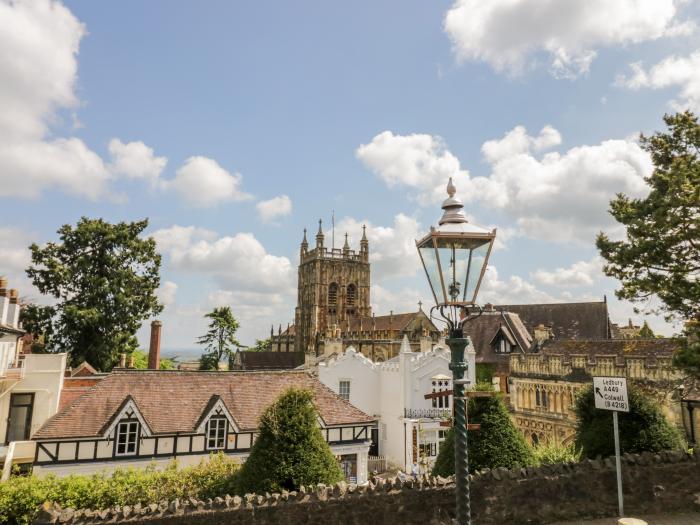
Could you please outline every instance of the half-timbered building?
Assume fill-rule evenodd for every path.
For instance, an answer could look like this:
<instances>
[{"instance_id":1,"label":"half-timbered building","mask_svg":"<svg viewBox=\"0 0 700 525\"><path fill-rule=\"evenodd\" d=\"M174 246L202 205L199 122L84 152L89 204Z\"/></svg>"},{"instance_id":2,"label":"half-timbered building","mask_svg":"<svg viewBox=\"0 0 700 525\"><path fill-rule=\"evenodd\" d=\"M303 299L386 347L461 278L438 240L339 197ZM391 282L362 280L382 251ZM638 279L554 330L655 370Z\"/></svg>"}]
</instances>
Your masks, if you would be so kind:
<instances>
[{"instance_id":1,"label":"half-timbered building","mask_svg":"<svg viewBox=\"0 0 700 525\"><path fill-rule=\"evenodd\" d=\"M319 427L346 474L352 481L365 482L367 475L367 458L371 437L376 420L352 405L304 371L254 372L214 372L123 369L115 371L48 421L32 438L37 442L33 472L40 473L52 472L59 475L112 470L117 467L145 467L153 462L162 466L175 459L182 465L196 463L219 451L243 462L247 457L256 438L260 416L284 391L292 387L308 389L313 392Z\"/></svg>"}]
</instances>

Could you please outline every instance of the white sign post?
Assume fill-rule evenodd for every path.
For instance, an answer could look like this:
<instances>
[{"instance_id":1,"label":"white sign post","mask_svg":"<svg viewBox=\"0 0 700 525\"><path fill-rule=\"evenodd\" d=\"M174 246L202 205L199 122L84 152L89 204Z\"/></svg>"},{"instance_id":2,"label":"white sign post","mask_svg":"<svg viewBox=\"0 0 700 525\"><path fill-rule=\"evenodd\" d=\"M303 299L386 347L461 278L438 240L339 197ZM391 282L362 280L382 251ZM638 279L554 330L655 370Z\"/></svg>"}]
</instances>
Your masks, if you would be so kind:
<instances>
[{"instance_id":1,"label":"white sign post","mask_svg":"<svg viewBox=\"0 0 700 525\"><path fill-rule=\"evenodd\" d=\"M617 479L618 501L619 516L624 517L620 453L618 419L618 412L629 412L629 402L628 398L626 378L622 377L593 377L593 393L595 401L595 408L613 411L613 421Z\"/></svg>"}]
</instances>

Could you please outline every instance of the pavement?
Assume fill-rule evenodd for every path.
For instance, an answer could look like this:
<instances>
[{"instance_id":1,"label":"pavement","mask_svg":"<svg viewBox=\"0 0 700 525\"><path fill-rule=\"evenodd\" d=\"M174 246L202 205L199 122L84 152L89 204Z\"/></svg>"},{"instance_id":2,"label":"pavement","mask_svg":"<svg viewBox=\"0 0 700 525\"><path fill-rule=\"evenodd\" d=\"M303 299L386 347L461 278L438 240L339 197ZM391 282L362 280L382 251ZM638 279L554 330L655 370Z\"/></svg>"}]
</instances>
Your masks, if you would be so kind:
<instances>
[{"instance_id":1,"label":"pavement","mask_svg":"<svg viewBox=\"0 0 700 525\"><path fill-rule=\"evenodd\" d=\"M700 525L700 513L684 513L682 514L675 514L631 516L646 521L648 525ZM578 520L562 522L558 522L550 525L617 525L619 518L610 518L587 520Z\"/></svg>"}]
</instances>

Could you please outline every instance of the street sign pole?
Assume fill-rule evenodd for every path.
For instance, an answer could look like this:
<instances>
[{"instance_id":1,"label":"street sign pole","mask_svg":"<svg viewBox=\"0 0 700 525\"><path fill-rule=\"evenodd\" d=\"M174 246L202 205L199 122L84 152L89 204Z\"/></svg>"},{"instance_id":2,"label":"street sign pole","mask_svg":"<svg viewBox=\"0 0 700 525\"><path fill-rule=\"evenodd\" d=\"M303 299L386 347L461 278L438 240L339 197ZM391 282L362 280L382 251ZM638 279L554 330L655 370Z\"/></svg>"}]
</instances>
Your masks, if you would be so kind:
<instances>
[{"instance_id":1,"label":"street sign pole","mask_svg":"<svg viewBox=\"0 0 700 525\"><path fill-rule=\"evenodd\" d=\"M617 481L618 503L619 517L624 517L623 495L622 488L621 466L618 419L618 412L613 410L614 441L615 443L616 469Z\"/></svg>"},{"instance_id":2,"label":"street sign pole","mask_svg":"<svg viewBox=\"0 0 700 525\"><path fill-rule=\"evenodd\" d=\"M619 517L624 517L621 464L620 455L620 447L618 417L618 412L629 412L629 400L627 392L627 387L626 378L622 377L593 377L593 392L595 403L595 407L598 409L613 411L613 422L617 488Z\"/></svg>"}]
</instances>

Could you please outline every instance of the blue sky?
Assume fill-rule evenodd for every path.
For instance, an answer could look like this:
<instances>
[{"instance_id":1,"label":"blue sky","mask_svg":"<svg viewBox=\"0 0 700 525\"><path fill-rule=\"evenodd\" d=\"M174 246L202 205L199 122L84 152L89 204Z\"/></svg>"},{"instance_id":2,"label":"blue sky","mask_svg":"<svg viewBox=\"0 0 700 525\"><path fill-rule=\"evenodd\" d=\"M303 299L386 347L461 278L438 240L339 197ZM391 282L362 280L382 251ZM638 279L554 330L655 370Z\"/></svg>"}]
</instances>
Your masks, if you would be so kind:
<instances>
[{"instance_id":1,"label":"blue sky","mask_svg":"<svg viewBox=\"0 0 700 525\"><path fill-rule=\"evenodd\" d=\"M499 227L499 240L480 299L504 303L609 299L614 322L642 318L612 296L617 283L602 276L592 239L600 228L619 236L605 209L616 191L643 197L650 160L636 143L636 134L661 129L663 113L700 105L700 61L696 2L667 0L573 1L350 2L65 2L0 0L0 140L0 221L0 268L25 296L38 298L21 271L28 261L27 244L52 240L58 227L84 215L113 221L146 218L163 254L164 348L190 348L205 326L201 315L216 305L229 304L241 320L241 342L249 344L269 333L269 325L293 321L298 246L304 226L315 232L319 216L328 224L335 209L338 240L346 229L356 246L361 224L368 223L373 263L372 301L378 313L411 309L428 296L412 241L436 221L446 179L453 175L467 212L479 224ZM670 334L675 328L652 316L651 326Z\"/></svg>"}]
</instances>

